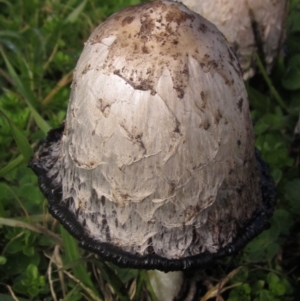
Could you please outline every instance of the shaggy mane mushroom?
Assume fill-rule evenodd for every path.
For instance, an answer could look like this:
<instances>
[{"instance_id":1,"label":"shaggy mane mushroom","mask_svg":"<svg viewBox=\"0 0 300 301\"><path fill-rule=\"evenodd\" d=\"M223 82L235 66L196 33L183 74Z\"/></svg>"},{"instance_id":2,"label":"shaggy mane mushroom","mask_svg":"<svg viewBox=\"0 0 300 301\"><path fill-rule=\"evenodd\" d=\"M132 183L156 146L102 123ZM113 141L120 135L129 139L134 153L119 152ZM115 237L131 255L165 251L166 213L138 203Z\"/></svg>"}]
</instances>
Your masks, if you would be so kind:
<instances>
[{"instance_id":1,"label":"shaggy mane mushroom","mask_svg":"<svg viewBox=\"0 0 300 301\"><path fill-rule=\"evenodd\" d=\"M38 176L40 188L48 199L48 209L80 243L82 247L124 267L155 269L166 271L183 270L203 266L221 257L235 253L267 226L275 202L274 185L265 165L254 148L254 140L247 96L238 62L223 36L215 26L202 17L176 2L165 0L129 7L113 15L96 28L86 43L76 67L65 124L60 128L50 132L31 160L30 166Z\"/></svg>"}]
</instances>

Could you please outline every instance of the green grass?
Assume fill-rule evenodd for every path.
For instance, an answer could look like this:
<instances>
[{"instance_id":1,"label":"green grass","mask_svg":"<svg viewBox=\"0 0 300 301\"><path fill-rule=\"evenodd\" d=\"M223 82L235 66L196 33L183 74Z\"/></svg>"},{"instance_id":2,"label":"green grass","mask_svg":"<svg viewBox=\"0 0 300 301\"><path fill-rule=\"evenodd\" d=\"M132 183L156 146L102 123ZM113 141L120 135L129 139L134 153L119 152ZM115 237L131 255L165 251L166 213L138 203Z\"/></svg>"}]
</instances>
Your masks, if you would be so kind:
<instances>
[{"instance_id":1,"label":"green grass","mask_svg":"<svg viewBox=\"0 0 300 301\"><path fill-rule=\"evenodd\" d=\"M46 211L47 202L38 188L36 176L26 166L34 148L50 128L58 127L64 119L69 96L73 69L80 54L84 43L94 28L108 16L122 7L139 2L138 0L84 0L70 0L63 3L55 0L16 0L12 1L0 0L0 217L0 300L56 300L141 300L148 289L150 298L154 299L145 271L121 269L77 247L77 243ZM247 83L257 147L268 164L277 186L278 202L274 215L271 220L271 227L247 245L239 255L220 263L217 270L208 269L200 272L205 283L212 285L205 296L217 297L216 288L220 287L225 300L234 301L255 300L263 301L296 300L300 293L300 267L298 263L300 252L300 179L299 171L300 155L300 128L294 133L300 114L300 0L292 0L287 25L287 36L283 56L279 58L271 75L267 75L261 62L256 76ZM227 263L231 270L224 269Z\"/></svg>"}]
</instances>

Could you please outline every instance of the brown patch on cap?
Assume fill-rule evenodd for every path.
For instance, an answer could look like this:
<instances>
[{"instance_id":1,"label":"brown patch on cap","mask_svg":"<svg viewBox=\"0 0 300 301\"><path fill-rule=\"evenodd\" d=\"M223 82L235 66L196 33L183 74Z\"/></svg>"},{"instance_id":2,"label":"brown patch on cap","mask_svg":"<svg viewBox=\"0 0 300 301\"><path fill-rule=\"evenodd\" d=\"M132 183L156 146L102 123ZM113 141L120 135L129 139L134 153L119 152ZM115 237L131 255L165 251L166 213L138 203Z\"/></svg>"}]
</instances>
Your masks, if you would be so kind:
<instances>
[{"instance_id":1,"label":"brown patch on cap","mask_svg":"<svg viewBox=\"0 0 300 301\"><path fill-rule=\"evenodd\" d=\"M204 72L208 72L212 69L218 69L219 65L217 61L215 59L211 59L209 54L205 54L200 64L200 65Z\"/></svg>"},{"instance_id":2,"label":"brown patch on cap","mask_svg":"<svg viewBox=\"0 0 300 301\"><path fill-rule=\"evenodd\" d=\"M206 33L208 29L208 27L203 23L202 22L198 28L198 30L204 32L202 33Z\"/></svg>"},{"instance_id":3,"label":"brown patch on cap","mask_svg":"<svg viewBox=\"0 0 300 301\"><path fill-rule=\"evenodd\" d=\"M240 112L242 112L243 100L244 102L243 98L240 98L240 99L237 104L238 108L239 108Z\"/></svg>"},{"instance_id":4,"label":"brown patch on cap","mask_svg":"<svg viewBox=\"0 0 300 301\"><path fill-rule=\"evenodd\" d=\"M195 16L191 14L189 14L178 9L177 5L171 5L171 9L170 10L167 14L166 17L166 21L170 23L173 22L177 23L177 25L181 25L180 24L189 20L193 21L195 18Z\"/></svg>"},{"instance_id":5,"label":"brown patch on cap","mask_svg":"<svg viewBox=\"0 0 300 301\"><path fill-rule=\"evenodd\" d=\"M122 21L122 26L124 26L132 23L132 21L136 18L132 16L129 16L125 17Z\"/></svg>"},{"instance_id":6,"label":"brown patch on cap","mask_svg":"<svg viewBox=\"0 0 300 301\"><path fill-rule=\"evenodd\" d=\"M218 108L214 117L214 122L217 126L219 124L220 120L222 117L222 115L219 109Z\"/></svg>"}]
</instances>

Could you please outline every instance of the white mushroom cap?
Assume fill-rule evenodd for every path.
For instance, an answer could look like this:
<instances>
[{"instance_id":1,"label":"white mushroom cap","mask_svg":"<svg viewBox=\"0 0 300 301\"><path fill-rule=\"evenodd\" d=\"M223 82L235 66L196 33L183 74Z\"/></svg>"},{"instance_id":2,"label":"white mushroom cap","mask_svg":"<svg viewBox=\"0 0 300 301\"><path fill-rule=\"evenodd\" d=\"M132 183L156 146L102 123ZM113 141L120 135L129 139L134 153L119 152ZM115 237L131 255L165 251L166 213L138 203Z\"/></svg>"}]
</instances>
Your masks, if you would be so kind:
<instances>
[{"instance_id":1,"label":"white mushroom cap","mask_svg":"<svg viewBox=\"0 0 300 301\"><path fill-rule=\"evenodd\" d=\"M198 13L216 25L228 40L230 44L236 52L240 63L243 70L245 79L253 75L254 71L253 65L254 53L258 50L262 51L267 66L267 70L270 71L276 57L279 53L284 34L284 24L286 19L288 2L287 0L196 0L179 0L192 10Z\"/></svg>"},{"instance_id":2,"label":"white mushroom cap","mask_svg":"<svg viewBox=\"0 0 300 301\"><path fill-rule=\"evenodd\" d=\"M60 220L81 242L83 246L119 263L146 267L166 270L186 268L191 264L187 259L203 255L202 260L211 258L212 254L230 253L236 246L240 247L257 232L250 221L264 211L260 183L260 177L254 153L254 142L246 92L238 63L222 34L210 22L178 3L166 0L130 7L113 15L96 29L86 43L75 70L71 96L63 136L54 138L61 132L52 131L31 162L31 166L40 177L40 185L49 200L50 212ZM251 226L250 233L245 228L246 224ZM260 222L259 231L263 228L264 222Z\"/></svg>"}]
</instances>

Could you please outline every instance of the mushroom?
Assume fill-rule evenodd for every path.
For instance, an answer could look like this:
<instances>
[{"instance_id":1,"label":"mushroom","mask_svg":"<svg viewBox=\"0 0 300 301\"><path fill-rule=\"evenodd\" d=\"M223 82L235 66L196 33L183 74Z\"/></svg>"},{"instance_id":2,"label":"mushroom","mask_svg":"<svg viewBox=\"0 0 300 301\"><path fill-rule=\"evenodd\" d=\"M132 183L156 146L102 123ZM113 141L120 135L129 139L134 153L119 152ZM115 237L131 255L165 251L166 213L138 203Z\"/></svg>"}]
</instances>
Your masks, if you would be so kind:
<instances>
[{"instance_id":1,"label":"mushroom","mask_svg":"<svg viewBox=\"0 0 300 301\"><path fill-rule=\"evenodd\" d=\"M75 69L71 95L65 123L61 128L50 131L30 162L30 166L38 176L40 188L48 200L49 210L79 242L81 246L123 267L155 269L167 272L202 267L219 258L235 253L266 227L275 202L274 187L265 165L255 151L253 132L246 92L238 62L223 36L214 25L180 3L168 0L161 0L127 8L113 15L95 29L86 43Z\"/></svg>"},{"instance_id":2,"label":"mushroom","mask_svg":"<svg viewBox=\"0 0 300 301\"><path fill-rule=\"evenodd\" d=\"M267 70L270 73L275 59L279 53L284 35L284 26L287 14L288 0L241 0L237 1L233 0L178 0L191 9L206 18L217 26L219 30L223 33L236 53L244 73L245 80L254 74L254 68L253 64L255 52L260 52L266 64Z\"/></svg>"}]
</instances>

